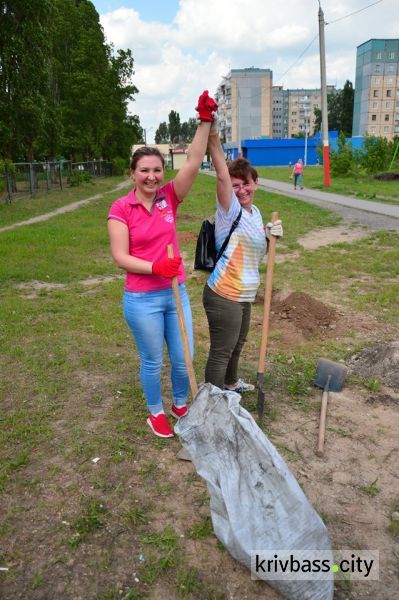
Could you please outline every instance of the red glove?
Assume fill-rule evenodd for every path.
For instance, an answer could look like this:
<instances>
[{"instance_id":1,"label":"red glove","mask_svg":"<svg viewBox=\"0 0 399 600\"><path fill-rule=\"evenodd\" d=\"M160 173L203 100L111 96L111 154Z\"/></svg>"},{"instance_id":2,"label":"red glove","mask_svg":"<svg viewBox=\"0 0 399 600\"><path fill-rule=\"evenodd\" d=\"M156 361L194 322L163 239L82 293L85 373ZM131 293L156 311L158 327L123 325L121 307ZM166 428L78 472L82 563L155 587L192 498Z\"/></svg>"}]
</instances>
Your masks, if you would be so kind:
<instances>
[{"instance_id":1,"label":"red glove","mask_svg":"<svg viewBox=\"0 0 399 600\"><path fill-rule=\"evenodd\" d=\"M178 274L179 268L182 261L181 257L176 257L172 258L166 258L153 262L152 267L152 274L160 276L170 278L172 278Z\"/></svg>"},{"instance_id":2,"label":"red glove","mask_svg":"<svg viewBox=\"0 0 399 600\"><path fill-rule=\"evenodd\" d=\"M198 104L195 110L199 113L199 117L200 121L211 122L213 121L213 112L217 110L218 105L216 103L209 95L208 90L205 90L200 96L198 100Z\"/></svg>"}]
</instances>

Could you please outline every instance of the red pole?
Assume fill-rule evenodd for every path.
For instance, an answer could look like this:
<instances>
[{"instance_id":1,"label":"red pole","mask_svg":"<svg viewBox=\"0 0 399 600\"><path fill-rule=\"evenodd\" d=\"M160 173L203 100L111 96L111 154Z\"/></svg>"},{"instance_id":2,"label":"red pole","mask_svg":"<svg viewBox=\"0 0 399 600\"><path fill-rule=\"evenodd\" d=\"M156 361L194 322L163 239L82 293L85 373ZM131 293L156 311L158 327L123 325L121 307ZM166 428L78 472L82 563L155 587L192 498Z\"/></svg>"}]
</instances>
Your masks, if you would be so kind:
<instances>
[{"instance_id":1,"label":"red pole","mask_svg":"<svg viewBox=\"0 0 399 600\"><path fill-rule=\"evenodd\" d=\"M318 14L319 22L319 38L320 60L321 86L321 96L322 104L321 108L322 112L322 128L323 150L324 181L324 185L329 188L330 184L330 172L329 149L328 122L327 94L326 75L325 53L324 23L324 14L320 5L320 0L319 1L319 10Z\"/></svg>"},{"instance_id":2,"label":"red pole","mask_svg":"<svg viewBox=\"0 0 399 600\"><path fill-rule=\"evenodd\" d=\"M323 146L323 154L324 176L324 186L329 187L330 185L330 162L329 149L329 145L325 145L327 146Z\"/></svg>"}]
</instances>

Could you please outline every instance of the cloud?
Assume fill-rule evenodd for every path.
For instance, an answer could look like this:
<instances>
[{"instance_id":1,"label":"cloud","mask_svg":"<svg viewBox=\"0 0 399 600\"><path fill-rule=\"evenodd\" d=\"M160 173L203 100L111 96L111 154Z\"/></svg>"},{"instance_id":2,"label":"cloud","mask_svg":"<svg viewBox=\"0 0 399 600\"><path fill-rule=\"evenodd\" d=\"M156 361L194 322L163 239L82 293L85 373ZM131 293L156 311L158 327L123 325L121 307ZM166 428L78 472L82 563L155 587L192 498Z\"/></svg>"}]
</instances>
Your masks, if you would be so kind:
<instances>
[{"instance_id":1,"label":"cloud","mask_svg":"<svg viewBox=\"0 0 399 600\"><path fill-rule=\"evenodd\" d=\"M166 120L171 109L178 110L183 121L192 116L196 98L204 88L214 93L221 79L231 68L256 67L272 69L274 82L295 88L316 87L320 85L320 68L318 38L318 6L316 0L286 0L278 5L270 0L214 0L210 3L200 3L196 0L181 0L174 20L168 24L156 22L156 9L153 21L143 21L135 8L119 8L100 17L108 41L113 42L116 48L131 48L135 63L134 83L140 91L131 107L132 112L139 115L143 126L156 129L160 122ZM398 0L386 0L355 15L333 22L364 7L365 0L322 0L326 22L331 23L325 27L326 43L327 82L342 86L346 79L355 80L356 46L373 37L398 37L399 25ZM315 36L315 41L298 61L300 56Z\"/></svg>"}]
</instances>

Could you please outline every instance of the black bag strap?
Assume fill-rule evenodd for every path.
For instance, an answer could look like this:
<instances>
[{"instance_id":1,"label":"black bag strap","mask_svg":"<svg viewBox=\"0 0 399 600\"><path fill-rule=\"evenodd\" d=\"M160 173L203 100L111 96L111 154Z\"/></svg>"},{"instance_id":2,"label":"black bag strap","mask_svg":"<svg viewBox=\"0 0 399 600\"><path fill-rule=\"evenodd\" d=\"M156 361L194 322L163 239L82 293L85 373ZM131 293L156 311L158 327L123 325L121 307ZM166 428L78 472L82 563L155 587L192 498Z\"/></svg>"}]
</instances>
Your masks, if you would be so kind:
<instances>
[{"instance_id":1,"label":"black bag strap","mask_svg":"<svg viewBox=\"0 0 399 600\"><path fill-rule=\"evenodd\" d=\"M242 214L242 207L237 217L233 223L229 232L216 256L215 260L215 264L219 259L222 255L226 248L229 242L231 236L234 231L238 225Z\"/></svg>"}]
</instances>

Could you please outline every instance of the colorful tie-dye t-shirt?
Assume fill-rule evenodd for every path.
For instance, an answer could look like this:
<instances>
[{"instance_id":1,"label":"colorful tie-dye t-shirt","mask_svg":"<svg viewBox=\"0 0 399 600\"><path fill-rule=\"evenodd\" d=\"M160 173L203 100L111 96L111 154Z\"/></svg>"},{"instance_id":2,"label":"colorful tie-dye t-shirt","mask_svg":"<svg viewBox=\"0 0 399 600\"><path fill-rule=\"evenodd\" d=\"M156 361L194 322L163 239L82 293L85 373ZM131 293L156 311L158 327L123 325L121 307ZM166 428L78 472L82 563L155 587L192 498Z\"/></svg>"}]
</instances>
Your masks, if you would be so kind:
<instances>
[{"instance_id":1,"label":"colorful tie-dye t-shirt","mask_svg":"<svg viewBox=\"0 0 399 600\"><path fill-rule=\"evenodd\" d=\"M259 273L259 266L266 252L266 241L261 214L257 207L252 205L252 212L243 209L240 220L230 239L227 247L217 263L208 280L208 285L215 293L229 300L243 302L253 302L260 282ZM233 192L231 204L227 213L217 202L217 209L215 219L215 228L216 248L219 250L228 234L232 224L240 212L241 207L235 194Z\"/></svg>"}]
</instances>

